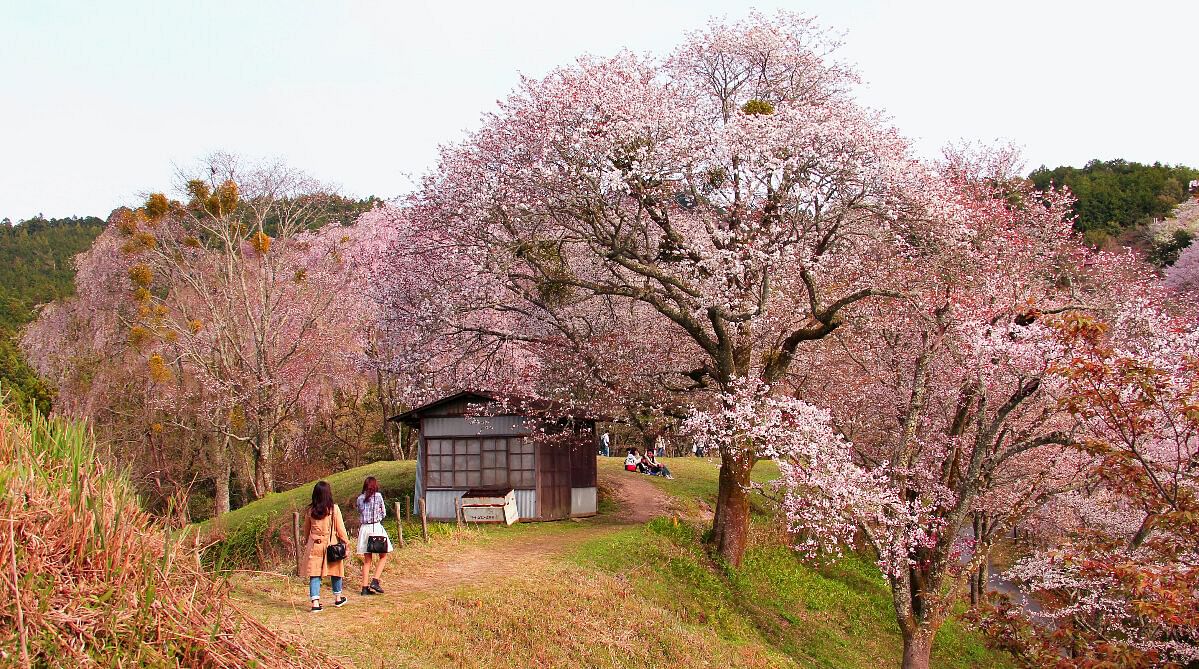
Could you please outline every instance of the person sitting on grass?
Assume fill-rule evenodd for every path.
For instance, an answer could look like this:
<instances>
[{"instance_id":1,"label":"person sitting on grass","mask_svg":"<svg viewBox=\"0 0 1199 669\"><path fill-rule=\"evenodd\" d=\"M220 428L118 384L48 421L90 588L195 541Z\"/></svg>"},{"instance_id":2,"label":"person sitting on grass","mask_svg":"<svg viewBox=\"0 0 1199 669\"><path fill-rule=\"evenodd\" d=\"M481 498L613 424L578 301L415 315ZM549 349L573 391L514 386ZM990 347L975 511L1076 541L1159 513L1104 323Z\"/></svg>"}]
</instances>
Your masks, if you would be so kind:
<instances>
[{"instance_id":1,"label":"person sitting on grass","mask_svg":"<svg viewBox=\"0 0 1199 669\"><path fill-rule=\"evenodd\" d=\"M657 476L663 476L668 479L674 478L666 465L658 462L653 451L647 451L641 462L644 466L647 473Z\"/></svg>"},{"instance_id":2,"label":"person sitting on grass","mask_svg":"<svg viewBox=\"0 0 1199 669\"><path fill-rule=\"evenodd\" d=\"M627 455L625 461L625 469L628 471L641 471L641 459L636 448L629 448L627 451Z\"/></svg>"}]
</instances>

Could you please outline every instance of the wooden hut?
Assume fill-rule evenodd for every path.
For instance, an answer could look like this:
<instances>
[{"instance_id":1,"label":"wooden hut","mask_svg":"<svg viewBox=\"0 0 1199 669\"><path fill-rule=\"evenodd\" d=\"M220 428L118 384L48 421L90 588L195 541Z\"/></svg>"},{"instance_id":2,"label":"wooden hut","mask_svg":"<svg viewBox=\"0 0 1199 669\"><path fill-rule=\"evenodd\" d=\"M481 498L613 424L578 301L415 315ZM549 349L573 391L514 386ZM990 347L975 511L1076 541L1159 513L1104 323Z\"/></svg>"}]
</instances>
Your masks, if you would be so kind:
<instances>
[{"instance_id":1,"label":"wooden hut","mask_svg":"<svg viewBox=\"0 0 1199 669\"><path fill-rule=\"evenodd\" d=\"M427 516L435 520L455 520L458 500L468 491L514 492L520 521L544 521L595 515L597 509L595 419L557 416L549 404L542 402L500 401L496 395L482 392L458 392L391 418L419 430L415 499L424 499ZM555 438L529 438L536 424Z\"/></svg>"}]
</instances>

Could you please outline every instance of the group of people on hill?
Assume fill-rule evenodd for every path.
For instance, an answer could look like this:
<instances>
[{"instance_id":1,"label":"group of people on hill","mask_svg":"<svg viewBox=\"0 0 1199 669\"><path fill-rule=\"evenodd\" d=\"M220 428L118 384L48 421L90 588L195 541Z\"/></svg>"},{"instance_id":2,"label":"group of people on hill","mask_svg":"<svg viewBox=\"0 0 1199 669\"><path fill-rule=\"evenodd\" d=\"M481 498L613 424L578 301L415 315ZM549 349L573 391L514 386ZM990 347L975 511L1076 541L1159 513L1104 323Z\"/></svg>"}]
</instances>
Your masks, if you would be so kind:
<instances>
[{"instance_id":1,"label":"group of people on hill","mask_svg":"<svg viewBox=\"0 0 1199 669\"><path fill-rule=\"evenodd\" d=\"M628 448L625 462L625 470L656 476L662 476L668 479L674 478L669 469L665 464L658 462L656 453L649 449L643 454L639 453L637 448Z\"/></svg>"},{"instance_id":2,"label":"group of people on hill","mask_svg":"<svg viewBox=\"0 0 1199 669\"><path fill-rule=\"evenodd\" d=\"M315 613L323 610L320 600L320 589L323 578L329 578L335 607L341 607L349 601L343 594L344 562L348 555L349 538L340 507L334 503L332 488L328 482L320 481L314 486L311 502L304 515L303 535L306 543L304 573L309 579L310 612ZM386 516L386 506L375 477L367 477L355 502L360 518L356 553L363 559L361 596L384 595L380 579L386 560L393 547L391 539L381 523Z\"/></svg>"},{"instance_id":3,"label":"group of people on hill","mask_svg":"<svg viewBox=\"0 0 1199 669\"><path fill-rule=\"evenodd\" d=\"M598 442L598 454L604 457L611 457L611 438L609 432L605 430L600 436ZM651 450L656 457L665 457L666 441L660 433L655 439L654 445ZM706 457L706 449L697 442L691 448L692 455L696 457Z\"/></svg>"}]
</instances>

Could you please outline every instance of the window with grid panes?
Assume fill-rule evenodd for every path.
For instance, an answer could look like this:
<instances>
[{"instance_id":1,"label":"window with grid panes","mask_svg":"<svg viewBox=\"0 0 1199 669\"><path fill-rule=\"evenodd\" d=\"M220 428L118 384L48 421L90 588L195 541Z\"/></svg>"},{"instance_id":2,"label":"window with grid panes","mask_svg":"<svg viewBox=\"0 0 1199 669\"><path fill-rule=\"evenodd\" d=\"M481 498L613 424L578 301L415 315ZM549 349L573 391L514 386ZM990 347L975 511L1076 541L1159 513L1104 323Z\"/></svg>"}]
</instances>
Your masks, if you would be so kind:
<instances>
[{"instance_id":1,"label":"window with grid panes","mask_svg":"<svg viewBox=\"0 0 1199 669\"><path fill-rule=\"evenodd\" d=\"M534 454L535 444L522 438L513 438L508 440L509 480L509 484L514 488L523 488L530 489L535 487L535 473Z\"/></svg>"},{"instance_id":2,"label":"window with grid panes","mask_svg":"<svg viewBox=\"0 0 1199 669\"><path fill-rule=\"evenodd\" d=\"M511 438L431 438L426 440L427 485L431 488L503 487L508 486L515 488L535 488L534 445L519 437Z\"/></svg>"},{"instance_id":3,"label":"window with grid panes","mask_svg":"<svg viewBox=\"0 0 1199 669\"><path fill-rule=\"evenodd\" d=\"M488 487L502 487L509 485L508 466L508 439L502 438L484 438L482 442L481 473L482 485Z\"/></svg>"},{"instance_id":4,"label":"window with grid panes","mask_svg":"<svg viewBox=\"0 0 1199 669\"><path fill-rule=\"evenodd\" d=\"M427 473L427 482L429 487L459 488L480 486L482 481L481 452L481 440L476 437L463 439L426 439L427 455L426 459Z\"/></svg>"}]
</instances>

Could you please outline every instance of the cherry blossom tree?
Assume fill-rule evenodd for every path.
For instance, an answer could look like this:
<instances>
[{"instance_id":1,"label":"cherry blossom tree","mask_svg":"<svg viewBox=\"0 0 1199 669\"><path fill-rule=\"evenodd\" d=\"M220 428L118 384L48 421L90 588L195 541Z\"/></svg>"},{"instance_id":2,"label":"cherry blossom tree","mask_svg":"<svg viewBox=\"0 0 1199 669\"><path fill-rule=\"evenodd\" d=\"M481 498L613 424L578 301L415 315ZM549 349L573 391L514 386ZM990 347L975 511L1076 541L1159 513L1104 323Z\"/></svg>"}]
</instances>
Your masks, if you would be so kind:
<instances>
[{"instance_id":1,"label":"cherry blossom tree","mask_svg":"<svg viewBox=\"0 0 1199 669\"><path fill-rule=\"evenodd\" d=\"M88 250L76 257L76 292L71 298L43 306L36 321L23 332L22 347L28 359L52 384L56 392L55 412L76 418L87 418L117 460L125 464L155 511L174 514L179 522L188 522L186 498L197 477L209 478L213 451L217 443L212 434L195 438L191 431L173 429L183 419L156 409L152 396L156 393L142 349L147 342L131 333L130 324L139 317L140 306L133 298L134 284L129 273L129 264L122 250L127 241L116 222L130 213L122 208L114 212L107 227Z\"/></svg>"},{"instance_id":2,"label":"cherry blossom tree","mask_svg":"<svg viewBox=\"0 0 1199 669\"><path fill-rule=\"evenodd\" d=\"M186 203L153 193L139 209L118 209L95 247L80 262L77 297L67 305L50 307L26 337L26 348L42 369L55 372L66 410L94 416L99 407L113 404L99 396L124 386L109 383L113 374L136 381L140 391L132 411L148 418L157 433L182 431L192 443L203 443L207 473L215 481L218 512L228 508L228 482L233 460L247 454L253 495L262 496L274 489L274 467L280 444L300 443L298 430L330 403L333 391L361 380L357 372L366 328L366 308L357 235L352 228L325 220L330 209L327 189L301 174L279 165L245 165L230 156L214 156L203 168L201 177L185 180ZM86 366L89 349L100 359Z\"/></svg>"},{"instance_id":3,"label":"cherry blossom tree","mask_svg":"<svg viewBox=\"0 0 1199 669\"><path fill-rule=\"evenodd\" d=\"M1044 595L1045 613L1057 622L1051 633L1038 633L1018 648L1033 666L1082 667L1107 662L1130 667L1182 666L1199 658L1199 506L1199 331L1193 318L1166 312L1159 301L1147 301L1114 319L1103 321L1080 314L1061 322L1056 329L1066 353L1053 371L1066 381L1065 404L1079 422L1081 447L1097 459L1092 472L1099 484L1067 501L1075 523L1065 528L1063 539L1023 560L1009 572L1034 595Z\"/></svg>"},{"instance_id":4,"label":"cherry blossom tree","mask_svg":"<svg viewBox=\"0 0 1199 669\"><path fill-rule=\"evenodd\" d=\"M879 115L859 107L847 93L856 75L830 57L837 40L808 19L785 13L728 26L716 24L691 36L670 56L659 61L624 53L608 59L583 59L540 80L527 79L467 141L444 149L439 166L427 179L412 212L417 239L462 264L441 286L465 293L467 308L450 313L477 346L505 344L581 360L577 367L605 377L596 389L639 387L638 403L662 407L717 404L740 384L755 381L770 389L787 373L801 347L835 332L849 306L895 291L876 280L954 221L936 214L936 183ZM722 461L713 540L721 558L738 565L745 547L750 473L758 454L731 440L716 445ZM649 336L657 355L622 359L609 345L630 332ZM631 372L621 380L612 369Z\"/></svg>"},{"instance_id":5,"label":"cherry blossom tree","mask_svg":"<svg viewBox=\"0 0 1199 669\"><path fill-rule=\"evenodd\" d=\"M311 414L350 373L361 345L363 306L351 238L338 224L321 224L329 190L300 173L278 165L244 166L235 159L218 155L209 161L206 178L188 180L186 205L153 193L144 207L129 214L118 226L128 234L126 253L135 284L134 295L143 307L131 331L155 342L147 362L156 381L162 382L164 402L199 401L210 427L235 444L246 444L252 457L254 494L260 497L274 489L273 465L284 426Z\"/></svg>"},{"instance_id":6,"label":"cherry blossom tree","mask_svg":"<svg viewBox=\"0 0 1199 669\"><path fill-rule=\"evenodd\" d=\"M957 235L928 241L913 251L911 265L896 265L885 281L901 290L901 299L857 303L844 312L844 325L806 353L802 363L778 381L775 392L801 399L774 398L762 387L728 395L715 413L700 409L689 426L709 426L697 434L722 434L780 462L788 522L807 551L836 550L860 540L872 549L890 585L898 624L904 636L904 667L927 667L935 634L969 585L976 586L997 537L1056 495L1075 490L1088 472L1092 457L1076 448L1075 422L1058 400L1062 385L1052 371L1062 351L1050 324L1077 309L1108 310L1124 298L1124 258L1093 256L1072 234L1068 199L1038 194L1016 177L1009 154L1001 151L975 156L952 152L939 171L953 196L941 210Z\"/></svg>"},{"instance_id":7,"label":"cherry blossom tree","mask_svg":"<svg viewBox=\"0 0 1199 669\"><path fill-rule=\"evenodd\" d=\"M1181 251L1175 263L1166 270L1165 285L1174 290L1192 293L1199 292L1199 243L1193 243Z\"/></svg>"}]
</instances>

